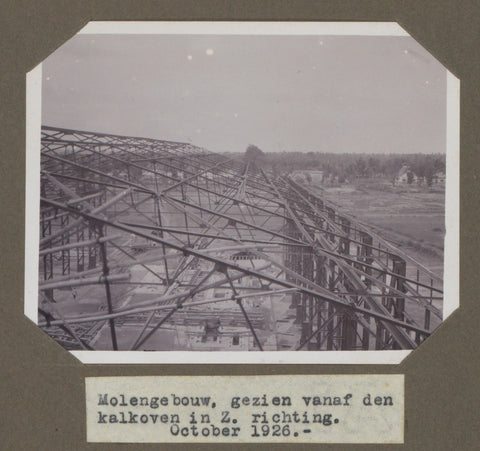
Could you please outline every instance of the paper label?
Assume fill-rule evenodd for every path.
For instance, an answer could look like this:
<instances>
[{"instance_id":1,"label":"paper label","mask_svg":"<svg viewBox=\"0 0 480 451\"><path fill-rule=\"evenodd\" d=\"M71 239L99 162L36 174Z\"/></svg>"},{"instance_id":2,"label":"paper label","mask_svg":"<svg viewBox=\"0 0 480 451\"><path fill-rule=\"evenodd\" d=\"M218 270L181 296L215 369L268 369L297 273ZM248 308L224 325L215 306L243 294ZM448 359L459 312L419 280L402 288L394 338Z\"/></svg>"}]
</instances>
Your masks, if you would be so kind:
<instances>
[{"instance_id":1,"label":"paper label","mask_svg":"<svg viewBox=\"0 0 480 451\"><path fill-rule=\"evenodd\" d=\"M87 438L88 442L283 442L328 443L403 443L404 423L404 375L343 375L297 376L202 376L96 377L86 378Z\"/></svg>"}]
</instances>

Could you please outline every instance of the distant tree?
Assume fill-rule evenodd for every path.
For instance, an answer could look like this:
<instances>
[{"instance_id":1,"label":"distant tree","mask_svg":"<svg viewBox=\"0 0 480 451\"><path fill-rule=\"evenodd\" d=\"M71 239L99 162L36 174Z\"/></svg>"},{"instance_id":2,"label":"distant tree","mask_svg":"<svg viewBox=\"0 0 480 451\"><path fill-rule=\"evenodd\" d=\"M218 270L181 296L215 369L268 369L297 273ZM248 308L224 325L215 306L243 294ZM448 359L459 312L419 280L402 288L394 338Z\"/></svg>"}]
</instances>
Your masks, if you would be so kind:
<instances>
[{"instance_id":1,"label":"distant tree","mask_svg":"<svg viewBox=\"0 0 480 451\"><path fill-rule=\"evenodd\" d=\"M425 176L426 182L429 187L432 186L433 183L434 169L432 166L428 166L425 171Z\"/></svg>"},{"instance_id":2,"label":"distant tree","mask_svg":"<svg viewBox=\"0 0 480 451\"><path fill-rule=\"evenodd\" d=\"M435 168L437 172L441 172L445 173L446 169L446 164L445 160L438 160L436 163Z\"/></svg>"},{"instance_id":3,"label":"distant tree","mask_svg":"<svg viewBox=\"0 0 480 451\"><path fill-rule=\"evenodd\" d=\"M380 171L380 164L379 159L374 157L375 156L371 156L368 158L367 167L367 171L369 176L377 176Z\"/></svg>"},{"instance_id":4,"label":"distant tree","mask_svg":"<svg viewBox=\"0 0 480 451\"><path fill-rule=\"evenodd\" d=\"M357 175L359 176L363 176L365 175L366 165L364 158L360 157L361 158L357 159L356 164Z\"/></svg>"},{"instance_id":5,"label":"distant tree","mask_svg":"<svg viewBox=\"0 0 480 451\"><path fill-rule=\"evenodd\" d=\"M412 184L414 177L413 172L409 170L407 172L407 182L408 184Z\"/></svg>"},{"instance_id":6,"label":"distant tree","mask_svg":"<svg viewBox=\"0 0 480 451\"><path fill-rule=\"evenodd\" d=\"M255 163L257 164L262 162L263 161L264 153L256 146L252 144L249 144L247 148L245 154L245 161L248 163Z\"/></svg>"}]
</instances>

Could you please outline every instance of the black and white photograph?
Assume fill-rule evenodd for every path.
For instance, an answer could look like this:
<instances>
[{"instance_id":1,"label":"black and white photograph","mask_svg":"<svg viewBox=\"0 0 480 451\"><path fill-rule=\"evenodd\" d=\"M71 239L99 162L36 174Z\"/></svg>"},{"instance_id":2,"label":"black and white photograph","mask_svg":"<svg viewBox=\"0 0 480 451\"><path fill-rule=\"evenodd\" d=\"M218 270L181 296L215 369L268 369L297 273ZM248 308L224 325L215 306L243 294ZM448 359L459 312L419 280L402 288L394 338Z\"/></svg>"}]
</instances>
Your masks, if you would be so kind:
<instances>
[{"instance_id":1,"label":"black and white photograph","mask_svg":"<svg viewBox=\"0 0 480 451\"><path fill-rule=\"evenodd\" d=\"M131 23L123 29L111 24L104 33L100 24L88 26L48 56L27 81L28 136L27 163L31 176L27 182L27 279L25 312L48 336L84 361L106 363L123 353L122 362L305 363L397 363L426 340L458 305L458 80L398 24L205 23L149 26Z\"/></svg>"}]
</instances>

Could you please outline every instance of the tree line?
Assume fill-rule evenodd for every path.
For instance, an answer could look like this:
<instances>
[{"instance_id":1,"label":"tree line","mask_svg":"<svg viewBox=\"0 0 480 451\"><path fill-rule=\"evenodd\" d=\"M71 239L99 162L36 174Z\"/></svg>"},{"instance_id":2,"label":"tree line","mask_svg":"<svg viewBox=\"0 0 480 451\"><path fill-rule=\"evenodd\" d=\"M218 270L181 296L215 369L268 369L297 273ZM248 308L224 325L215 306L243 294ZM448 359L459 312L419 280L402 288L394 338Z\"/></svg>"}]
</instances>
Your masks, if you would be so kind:
<instances>
[{"instance_id":1,"label":"tree line","mask_svg":"<svg viewBox=\"0 0 480 451\"><path fill-rule=\"evenodd\" d=\"M410 172L421 178L425 178L428 182L437 172L445 172L445 154L360 154L346 153L342 154L332 153L310 152L305 153L299 152L286 152L264 153L257 147L250 144L242 158L246 161L254 162L257 166L267 169L272 169L275 173L292 172L298 170L315 170L322 171L330 176L337 177L340 183L357 178L377 177L394 178L403 166L407 166Z\"/></svg>"}]
</instances>

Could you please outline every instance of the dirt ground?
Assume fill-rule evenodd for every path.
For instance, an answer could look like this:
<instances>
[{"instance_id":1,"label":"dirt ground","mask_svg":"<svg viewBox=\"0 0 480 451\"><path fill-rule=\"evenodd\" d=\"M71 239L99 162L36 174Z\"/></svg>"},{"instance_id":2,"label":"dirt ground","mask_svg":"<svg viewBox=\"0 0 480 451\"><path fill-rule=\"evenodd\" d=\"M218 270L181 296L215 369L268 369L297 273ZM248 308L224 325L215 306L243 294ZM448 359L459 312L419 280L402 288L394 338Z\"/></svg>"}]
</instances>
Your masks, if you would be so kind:
<instances>
[{"instance_id":1,"label":"dirt ground","mask_svg":"<svg viewBox=\"0 0 480 451\"><path fill-rule=\"evenodd\" d=\"M360 222L367 225L381 236L395 245L439 275L443 276L443 259L445 228L445 187L437 185L432 187L423 186L401 185L394 186L390 183L381 179L367 179L336 187L316 187L325 198L339 207L343 211L354 217Z\"/></svg>"}]
</instances>

